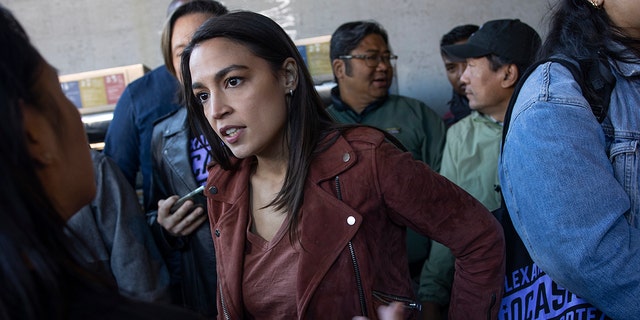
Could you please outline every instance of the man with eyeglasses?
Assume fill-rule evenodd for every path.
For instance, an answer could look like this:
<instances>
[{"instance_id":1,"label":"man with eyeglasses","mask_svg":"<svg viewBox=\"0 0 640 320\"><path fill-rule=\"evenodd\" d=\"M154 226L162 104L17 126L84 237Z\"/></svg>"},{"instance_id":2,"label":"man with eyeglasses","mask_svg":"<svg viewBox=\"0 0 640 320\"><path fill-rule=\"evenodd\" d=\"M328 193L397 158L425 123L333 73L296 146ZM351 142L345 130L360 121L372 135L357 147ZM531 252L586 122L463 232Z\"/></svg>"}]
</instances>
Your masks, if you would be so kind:
<instances>
[{"instance_id":1,"label":"man with eyeglasses","mask_svg":"<svg viewBox=\"0 0 640 320\"><path fill-rule=\"evenodd\" d=\"M438 114L421 102L411 98L388 94L394 75L393 69L398 57L392 53L389 47L387 34L381 25L373 21L356 21L343 24L332 35L330 46L330 54L335 81L338 85L331 90L332 103L327 110L338 122L370 125L385 130L393 135L413 154L414 158L424 161L437 171L439 167L445 135L445 127Z\"/></svg>"},{"instance_id":2,"label":"man with eyeglasses","mask_svg":"<svg viewBox=\"0 0 640 320\"><path fill-rule=\"evenodd\" d=\"M334 76L338 85L331 90L332 104L327 109L334 119L343 123L355 123L373 126L384 130L396 137L413 155L417 159L429 164L435 171L439 170L445 135L445 126L439 115L423 103L415 99L389 94L389 89L392 83L394 64L398 57L389 49L387 32L375 21L356 21L343 24L332 35L330 46L330 54ZM417 281L420 271L429 251L429 239L409 230L407 237L407 243L411 276Z\"/></svg>"}]
</instances>

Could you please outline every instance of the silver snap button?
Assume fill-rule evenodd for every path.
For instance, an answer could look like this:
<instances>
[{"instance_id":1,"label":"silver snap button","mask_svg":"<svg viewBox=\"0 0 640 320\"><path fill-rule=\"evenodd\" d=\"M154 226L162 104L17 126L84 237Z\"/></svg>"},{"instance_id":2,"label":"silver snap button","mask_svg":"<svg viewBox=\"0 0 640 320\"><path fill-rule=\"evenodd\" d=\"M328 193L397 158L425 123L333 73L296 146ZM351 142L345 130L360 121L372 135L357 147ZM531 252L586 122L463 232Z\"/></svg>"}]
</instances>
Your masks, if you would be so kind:
<instances>
[{"instance_id":1,"label":"silver snap button","mask_svg":"<svg viewBox=\"0 0 640 320\"><path fill-rule=\"evenodd\" d=\"M218 190L215 186L211 186L208 190L210 194L217 194Z\"/></svg>"},{"instance_id":2,"label":"silver snap button","mask_svg":"<svg viewBox=\"0 0 640 320\"><path fill-rule=\"evenodd\" d=\"M343 162L348 162L350 159L351 158L349 153L348 152L344 154L343 157Z\"/></svg>"},{"instance_id":3,"label":"silver snap button","mask_svg":"<svg viewBox=\"0 0 640 320\"><path fill-rule=\"evenodd\" d=\"M351 216L350 215L347 219L347 224L352 225L354 225L356 221L355 217Z\"/></svg>"}]
</instances>

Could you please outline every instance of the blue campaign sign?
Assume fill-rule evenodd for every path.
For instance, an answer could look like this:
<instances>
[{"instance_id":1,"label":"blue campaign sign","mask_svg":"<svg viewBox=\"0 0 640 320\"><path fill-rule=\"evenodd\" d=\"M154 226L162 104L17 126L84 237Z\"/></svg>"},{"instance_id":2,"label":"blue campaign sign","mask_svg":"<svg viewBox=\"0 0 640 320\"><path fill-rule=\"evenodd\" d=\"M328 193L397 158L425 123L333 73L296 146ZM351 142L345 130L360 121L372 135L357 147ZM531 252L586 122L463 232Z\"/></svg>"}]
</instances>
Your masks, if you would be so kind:
<instances>
[{"instance_id":1,"label":"blue campaign sign","mask_svg":"<svg viewBox=\"0 0 640 320\"><path fill-rule=\"evenodd\" d=\"M78 81L71 81L67 82L63 82L61 83L61 87L64 93L69 100L78 108L82 108L82 103L80 94L80 90Z\"/></svg>"}]
</instances>

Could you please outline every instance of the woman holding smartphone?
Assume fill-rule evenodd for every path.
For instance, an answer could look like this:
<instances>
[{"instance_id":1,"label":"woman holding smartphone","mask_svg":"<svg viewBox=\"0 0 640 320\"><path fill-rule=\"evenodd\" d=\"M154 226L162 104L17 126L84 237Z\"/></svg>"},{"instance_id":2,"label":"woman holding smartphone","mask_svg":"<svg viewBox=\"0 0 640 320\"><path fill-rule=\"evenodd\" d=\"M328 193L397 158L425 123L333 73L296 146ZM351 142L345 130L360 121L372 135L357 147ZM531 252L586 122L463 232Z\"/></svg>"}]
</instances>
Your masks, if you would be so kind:
<instances>
[{"instance_id":1,"label":"woman holding smartphone","mask_svg":"<svg viewBox=\"0 0 640 320\"><path fill-rule=\"evenodd\" d=\"M190 131L187 122L187 111L184 107L155 122L151 140L152 173L151 182L150 207L146 208L151 220L156 241L165 254L168 267L172 277L171 293L173 302L196 311L209 318L215 317L217 313L215 302L216 290L215 254L205 210L205 199L202 192L192 192L205 183L207 175L206 167L208 160L206 146L200 136ZM205 20L225 14L228 10L216 0L193 0L176 8L166 22L162 38L162 44L164 60L168 70L181 82L181 76L175 72L179 69L181 53L195 31ZM192 195L177 203L178 196Z\"/></svg>"}]
</instances>

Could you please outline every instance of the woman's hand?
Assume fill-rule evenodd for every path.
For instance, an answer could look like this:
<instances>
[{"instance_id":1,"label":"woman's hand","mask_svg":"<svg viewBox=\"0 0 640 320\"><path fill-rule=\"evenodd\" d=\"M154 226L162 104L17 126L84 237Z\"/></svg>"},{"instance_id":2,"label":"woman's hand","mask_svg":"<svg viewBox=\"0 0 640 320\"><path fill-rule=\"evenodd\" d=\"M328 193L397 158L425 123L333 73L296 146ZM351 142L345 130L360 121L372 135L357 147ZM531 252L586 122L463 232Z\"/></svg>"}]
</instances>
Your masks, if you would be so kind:
<instances>
[{"instance_id":1,"label":"woman's hand","mask_svg":"<svg viewBox=\"0 0 640 320\"><path fill-rule=\"evenodd\" d=\"M178 199L178 196L172 196L158 201L158 210L157 221L167 232L173 236L185 236L190 234L204 222L207 220L207 216L203 207L199 206L195 206L192 200L185 201L175 212L171 213L171 209Z\"/></svg>"},{"instance_id":2,"label":"woman's hand","mask_svg":"<svg viewBox=\"0 0 640 320\"><path fill-rule=\"evenodd\" d=\"M379 306L377 310L378 316L380 320L400 320L404 319L404 312L402 303L398 302L393 302L392 304ZM360 316L351 318L354 320L368 320L368 318Z\"/></svg>"}]
</instances>

